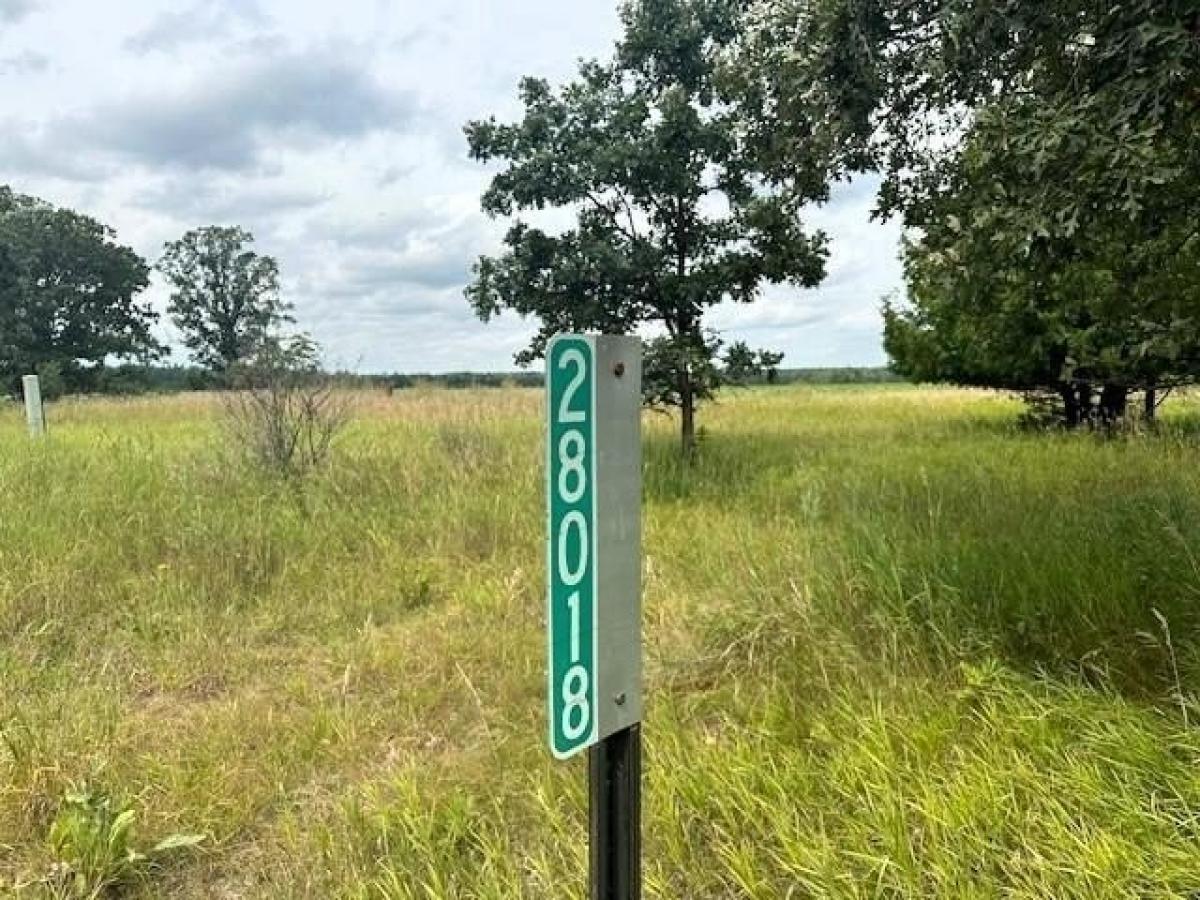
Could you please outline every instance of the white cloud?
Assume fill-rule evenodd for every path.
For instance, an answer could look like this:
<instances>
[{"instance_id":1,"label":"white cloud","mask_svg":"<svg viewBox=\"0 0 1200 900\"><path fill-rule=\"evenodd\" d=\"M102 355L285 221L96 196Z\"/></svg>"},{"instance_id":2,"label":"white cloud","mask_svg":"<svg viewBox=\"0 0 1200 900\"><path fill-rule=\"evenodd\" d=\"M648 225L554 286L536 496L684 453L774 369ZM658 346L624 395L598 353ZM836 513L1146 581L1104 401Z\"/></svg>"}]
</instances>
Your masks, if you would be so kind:
<instances>
[{"instance_id":1,"label":"white cloud","mask_svg":"<svg viewBox=\"0 0 1200 900\"><path fill-rule=\"evenodd\" d=\"M261 170L281 147L302 149L311 144L340 139L353 140L377 131L411 129L417 112L412 98L378 83L353 47L327 48L282 54L247 61L198 76L178 89L144 90L101 104L82 115L50 120L41 140L55 147L68 143L87 146L91 155L120 164L135 164L154 169Z\"/></svg>"},{"instance_id":2,"label":"white cloud","mask_svg":"<svg viewBox=\"0 0 1200 900\"><path fill-rule=\"evenodd\" d=\"M134 53L175 52L188 45L226 39L237 34L239 30L247 26L264 26L271 20L255 0L201 0L181 9L172 8L162 11L153 20L126 39L123 46Z\"/></svg>"},{"instance_id":3,"label":"white cloud","mask_svg":"<svg viewBox=\"0 0 1200 900\"><path fill-rule=\"evenodd\" d=\"M37 74L47 71L50 65L49 57L42 53L32 50L25 50L19 53L8 56L0 56L0 74L11 75Z\"/></svg>"},{"instance_id":4,"label":"white cloud","mask_svg":"<svg viewBox=\"0 0 1200 900\"><path fill-rule=\"evenodd\" d=\"M36 7L34 0L0 0L0 23L15 23L23 19L31 13Z\"/></svg>"}]
</instances>

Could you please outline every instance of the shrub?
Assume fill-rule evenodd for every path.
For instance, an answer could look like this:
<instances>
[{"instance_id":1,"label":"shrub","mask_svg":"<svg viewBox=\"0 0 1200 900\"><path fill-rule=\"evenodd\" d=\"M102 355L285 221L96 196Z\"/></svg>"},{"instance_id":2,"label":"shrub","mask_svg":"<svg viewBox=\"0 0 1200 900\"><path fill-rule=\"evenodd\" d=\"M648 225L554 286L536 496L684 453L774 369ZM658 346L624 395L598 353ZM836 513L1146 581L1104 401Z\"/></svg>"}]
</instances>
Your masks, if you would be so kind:
<instances>
[{"instance_id":1,"label":"shrub","mask_svg":"<svg viewBox=\"0 0 1200 900\"><path fill-rule=\"evenodd\" d=\"M287 477L299 477L325 463L335 439L349 421L350 405L345 395L337 391L333 382L320 368L317 347L311 338L301 335L268 343L250 360L238 366L230 375L235 388L224 401L226 418L232 440L253 463L270 472Z\"/></svg>"}]
</instances>

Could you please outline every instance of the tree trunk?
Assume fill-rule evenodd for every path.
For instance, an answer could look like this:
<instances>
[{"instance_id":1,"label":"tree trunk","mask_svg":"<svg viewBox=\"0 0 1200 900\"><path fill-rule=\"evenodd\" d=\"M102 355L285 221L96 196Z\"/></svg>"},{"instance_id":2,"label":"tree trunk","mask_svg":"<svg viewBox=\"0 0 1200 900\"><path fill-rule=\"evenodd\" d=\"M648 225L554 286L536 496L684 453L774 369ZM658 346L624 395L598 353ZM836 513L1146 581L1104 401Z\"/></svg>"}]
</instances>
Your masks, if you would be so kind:
<instances>
[{"instance_id":1,"label":"tree trunk","mask_svg":"<svg viewBox=\"0 0 1200 900\"><path fill-rule=\"evenodd\" d=\"M1078 425L1088 425L1094 423L1093 406L1093 390L1090 383L1082 382L1077 387Z\"/></svg>"},{"instance_id":2,"label":"tree trunk","mask_svg":"<svg viewBox=\"0 0 1200 900\"><path fill-rule=\"evenodd\" d=\"M1076 390L1072 384L1061 388L1060 392L1064 405L1064 423L1068 428L1073 429L1079 426L1081 419L1078 398Z\"/></svg>"},{"instance_id":3,"label":"tree trunk","mask_svg":"<svg viewBox=\"0 0 1200 900\"><path fill-rule=\"evenodd\" d=\"M1126 414L1128 398L1128 389L1122 385L1107 384L1102 387L1100 402L1100 412L1101 420L1105 427L1112 427L1118 424Z\"/></svg>"},{"instance_id":4,"label":"tree trunk","mask_svg":"<svg viewBox=\"0 0 1200 900\"><path fill-rule=\"evenodd\" d=\"M689 372L685 369L681 376L680 391L681 419L681 445L682 453L685 459L690 459L695 455L696 449L695 420L695 395Z\"/></svg>"},{"instance_id":5,"label":"tree trunk","mask_svg":"<svg viewBox=\"0 0 1200 900\"><path fill-rule=\"evenodd\" d=\"M1059 389L1064 403L1064 423L1070 430L1090 424L1093 418L1093 392L1092 387L1088 382L1069 384Z\"/></svg>"},{"instance_id":6,"label":"tree trunk","mask_svg":"<svg viewBox=\"0 0 1200 900\"><path fill-rule=\"evenodd\" d=\"M1145 389L1144 416L1147 423L1152 423L1156 421L1157 403L1157 389L1151 386Z\"/></svg>"}]
</instances>

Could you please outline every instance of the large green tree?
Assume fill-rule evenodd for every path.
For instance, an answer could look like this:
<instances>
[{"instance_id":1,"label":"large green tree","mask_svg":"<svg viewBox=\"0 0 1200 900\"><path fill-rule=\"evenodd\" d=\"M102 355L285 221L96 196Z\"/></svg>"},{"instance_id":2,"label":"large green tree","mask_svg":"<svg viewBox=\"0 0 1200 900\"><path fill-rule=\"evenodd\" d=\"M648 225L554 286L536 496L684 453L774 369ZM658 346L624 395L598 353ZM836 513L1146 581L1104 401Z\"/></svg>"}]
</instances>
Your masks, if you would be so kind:
<instances>
[{"instance_id":1,"label":"large green tree","mask_svg":"<svg viewBox=\"0 0 1200 900\"><path fill-rule=\"evenodd\" d=\"M1021 229L1068 236L1095 217L1119 209L1135 224L1152 230L1162 211L1194 206L1200 196L1200 149L1195 137L1200 106L1200 7L1192 0L1136 0L1108 5L1087 0L1008 0L996 4L967 0L754 0L756 26L739 57L744 95L777 123L770 136L782 166L793 152L820 142L843 172L882 171L881 211L902 213L917 225L950 176L973 133L976 153L1002 158L1022 173L1021 194L1038 201L1020 210L1008 203Z\"/></svg>"},{"instance_id":2,"label":"large green tree","mask_svg":"<svg viewBox=\"0 0 1200 900\"><path fill-rule=\"evenodd\" d=\"M1000 210L1007 214L1005 184L1021 176L969 151L962 158L956 180L932 202L926 223L905 245L908 302L885 307L885 345L898 371L910 378L1022 390L1038 401L1048 393L1059 399L1057 406L1069 426L1097 420L1110 424L1122 417L1130 391L1146 391L1146 415L1152 418L1162 390L1200 379L1200 236L1193 221L1163 221L1145 234L1131 234L1125 215L1117 210L1104 217L1093 215L1088 228L1068 235L1028 237L1015 229L982 227Z\"/></svg>"},{"instance_id":3,"label":"large green tree","mask_svg":"<svg viewBox=\"0 0 1200 900\"><path fill-rule=\"evenodd\" d=\"M117 243L113 231L94 219L0 187L0 390L14 391L22 375L53 369L60 373L67 387L86 390L106 358L148 360L160 354L162 349L150 332L157 317L149 305L137 299L148 283L149 267L134 251Z\"/></svg>"},{"instance_id":4,"label":"large green tree","mask_svg":"<svg viewBox=\"0 0 1200 900\"><path fill-rule=\"evenodd\" d=\"M888 313L888 349L906 373L970 383L1047 389L1062 393L1068 419L1083 420L1095 391L1102 417L1122 408L1128 390L1144 388L1152 401L1157 387L1195 379L1199 321L1196 309L1195 257L1200 204L1200 9L1193 0L1137 0L1113 5L1080 0L1012 0L999 4L964 0L759 0L755 35L740 58L745 98L780 122L771 139L778 165L786 168L789 146L820 145L838 173L881 172L880 213L901 216L911 235L906 249L911 303Z\"/></svg>"},{"instance_id":5,"label":"large green tree","mask_svg":"<svg viewBox=\"0 0 1200 900\"><path fill-rule=\"evenodd\" d=\"M684 452L695 448L695 406L720 380L722 370L713 362L718 345L705 330L704 313L723 301L752 302L766 282L814 286L824 277L825 237L805 230L798 215L804 203L825 198L825 179L799 150L792 171L777 176L765 169L756 151L755 130L729 101L722 59L741 38L741 3L736 0L639 0L622 6L623 36L612 59L582 63L576 80L556 90L543 80L526 78L519 88L524 114L520 122L475 121L465 128L473 159L504 164L481 200L485 212L497 217L561 207L573 213L574 225L554 231L520 219L508 231L502 256L480 258L467 294L477 314L486 321L506 309L540 320L541 329L517 362L527 363L542 355L547 339L560 330L630 333L647 324L666 332L654 345L647 383L654 400L679 407Z\"/></svg>"},{"instance_id":6,"label":"large green tree","mask_svg":"<svg viewBox=\"0 0 1200 900\"><path fill-rule=\"evenodd\" d=\"M279 325L290 321L290 305L280 298L279 269L276 259L250 249L255 238L242 228L212 226L189 231L178 240L167 244L158 266L172 288L169 313L197 363L223 374L240 361L256 353Z\"/></svg>"}]
</instances>

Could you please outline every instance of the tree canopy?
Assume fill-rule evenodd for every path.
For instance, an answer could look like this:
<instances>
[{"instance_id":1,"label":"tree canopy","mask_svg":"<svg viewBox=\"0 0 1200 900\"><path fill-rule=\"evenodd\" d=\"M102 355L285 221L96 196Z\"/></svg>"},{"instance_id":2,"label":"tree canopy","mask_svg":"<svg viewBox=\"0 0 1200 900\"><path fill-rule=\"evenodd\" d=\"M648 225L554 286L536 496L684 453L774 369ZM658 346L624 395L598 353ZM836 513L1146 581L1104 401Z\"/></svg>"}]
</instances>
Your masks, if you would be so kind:
<instances>
[{"instance_id":1,"label":"tree canopy","mask_svg":"<svg viewBox=\"0 0 1200 900\"><path fill-rule=\"evenodd\" d=\"M638 0L622 7L624 34L611 60L582 62L576 79L559 89L532 77L521 82L522 121L506 125L493 119L469 123L466 131L473 159L504 164L481 199L486 213L506 217L558 207L573 213L574 225L556 231L519 218L508 231L503 255L479 259L467 296L484 321L508 310L539 319L542 327L517 362L528 363L541 355L550 336L561 331L628 333L648 324L666 332L651 354L656 377L646 379L657 401L681 408L684 450L694 447L694 406L721 376L713 360L717 347L705 330L704 312L723 301L752 302L766 282L814 286L824 277L825 235L804 230L799 214L804 202L825 198L825 181L797 168L776 177L756 151L756 131L731 101L723 58L741 38L741 3L734 0Z\"/></svg>"},{"instance_id":2,"label":"tree canopy","mask_svg":"<svg viewBox=\"0 0 1200 900\"><path fill-rule=\"evenodd\" d=\"M1049 392L1061 398L1061 412L1071 426L1097 418L1109 424L1123 416L1127 394L1134 389L1148 392L1147 414L1153 417L1156 392L1200 379L1200 258L1195 227L1191 222L1165 223L1152 235L1132 235L1120 213L1067 237L1039 238L1036 250L1018 233L965 226L964 222L987 215L997 201L987 186L966 178L937 202L938 215L932 217L905 249L909 303L885 308L885 345L899 372L913 379L954 382L1022 390L1036 397Z\"/></svg>"},{"instance_id":3,"label":"tree canopy","mask_svg":"<svg viewBox=\"0 0 1200 900\"><path fill-rule=\"evenodd\" d=\"M167 244L158 267L173 288L168 311L197 363L221 373L258 351L276 326L290 321L290 306L279 297L279 268L275 259L249 249L255 238L242 228L212 226L189 231L178 240Z\"/></svg>"},{"instance_id":4,"label":"tree canopy","mask_svg":"<svg viewBox=\"0 0 1200 900\"><path fill-rule=\"evenodd\" d=\"M778 118L777 157L785 167L788 146L822 146L835 174L876 171L883 175L879 212L902 217L910 232L905 251L910 303L888 310L887 350L909 376L1063 393L1066 412L1096 387L1115 398L1107 413L1123 408L1125 392L1196 379L1200 327L1195 260L1200 200L1200 7L1182 0L1097 4L1084 0L1013 0L995 5L956 0L766 0L759 4L745 93Z\"/></svg>"},{"instance_id":5,"label":"tree canopy","mask_svg":"<svg viewBox=\"0 0 1200 900\"><path fill-rule=\"evenodd\" d=\"M85 388L91 375L109 358L147 360L157 357L163 350L150 332L156 317L149 305L138 300L139 293L148 285L149 267L134 251L117 243L111 230L92 218L0 187L0 389L14 391L22 375L54 369L70 388Z\"/></svg>"},{"instance_id":6,"label":"tree canopy","mask_svg":"<svg viewBox=\"0 0 1200 900\"><path fill-rule=\"evenodd\" d=\"M1195 137L1200 71L1200 10L1192 0L1139 0L1103 5L1086 0L1010 0L1004 3L978 3L973 0L759 0L749 62L767 113L776 118L780 146L807 149L816 131L841 172L880 171L887 177L880 199L882 212L900 212L919 225L924 200L941 192L971 134L982 165L995 156L1023 173L1021 194L1036 201L1023 210L1023 230L1069 236L1094 215L1119 210L1153 228L1161 210L1195 203L1200 186L1194 184L1200 153ZM1016 205L1008 202L997 215L1011 214ZM1181 180L1189 183L1184 197L1177 192Z\"/></svg>"}]
</instances>

